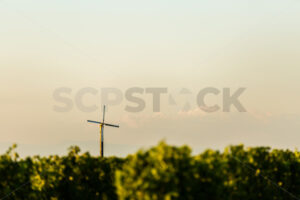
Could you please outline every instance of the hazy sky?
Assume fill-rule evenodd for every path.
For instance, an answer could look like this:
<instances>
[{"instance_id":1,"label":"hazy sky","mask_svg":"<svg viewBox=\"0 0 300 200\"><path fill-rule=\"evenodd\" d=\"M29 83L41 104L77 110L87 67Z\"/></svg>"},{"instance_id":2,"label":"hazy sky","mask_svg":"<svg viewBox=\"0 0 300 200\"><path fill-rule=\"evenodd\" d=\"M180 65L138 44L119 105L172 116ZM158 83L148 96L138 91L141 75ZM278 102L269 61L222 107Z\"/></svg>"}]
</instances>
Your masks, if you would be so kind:
<instances>
[{"instance_id":1,"label":"hazy sky","mask_svg":"<svg viewBox=\"0 0 300 200\"><path fill-rule=\"evenodd\" d=\"M192 0L188 1L170 0L135 1L63 0L40 1L36 0L0 0L0 90L1 94L0 103L0 151L4 152L10 144L18 142L20 155L65 153L68 146L79 145L83 150L98 154L99 144L98 126L86 123L87 119L101 120L100 110L88 113L80 111L76 106L69 112L60 113L53 110L53 106L62 105L54 100L53 93L57 88L64 87L72 88L72 92L69 98L73 100L76 94L81 88L90 87L100 90L97 96L89 95L85 96L85 103L101 105L100 98L101 88L112 87L120 89L124 93L130 87L166 87L176 101L177 106L169 106L167 94L162 96L162 108L160 113L151 112L151 99L149 95L141 95L146 101L147 110L139 113L128 113L123 109L128 103L125 99L121 105L110 107L106 120L122 125L120 129L105 128L106 155L124 155L134 152L139 148L155 144L163 139L172 144L189 144L197 152L209 147L220 149L230 144L261 145L293 149L299 147L300 133L300 0L253 0L249 1L225 0ZM241 86L247 88L240 99L247 111L239 114L234 107L230 113L204 113L195 104L196 94L205 87L214 87L220 89L228 87L234 91ZM222 99L213 95L206 99L209 104L220 103ZM193 92L189 95L180 95L181 88L186 88ZM191 108L188 112L182 109L188 100L191 104Z\"/></svg>"}]
</instances>

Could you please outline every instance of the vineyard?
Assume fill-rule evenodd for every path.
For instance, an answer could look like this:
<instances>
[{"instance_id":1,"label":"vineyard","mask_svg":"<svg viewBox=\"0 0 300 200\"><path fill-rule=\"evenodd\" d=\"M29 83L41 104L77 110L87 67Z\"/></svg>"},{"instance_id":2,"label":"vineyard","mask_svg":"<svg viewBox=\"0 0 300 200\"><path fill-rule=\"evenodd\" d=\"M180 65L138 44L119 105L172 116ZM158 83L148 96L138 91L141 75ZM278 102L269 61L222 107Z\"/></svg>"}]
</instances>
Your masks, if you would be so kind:
<instances>
[{"instance_id":1,"label":"vineyard","mask_svg":"<svg viewBox=\"0 0 300 200\"><path fill-rule=\"evenodd\" d=\"M16 152L16 145L12 146L6 153L0 156L0 199L29 199L33 200L80 199L127 200L131 199L146 200L165 200L178 199L187 200L191 199L200 200L245 200L249 199L279 200L300 199L300 153L296 151L282 150L272 150L266 147L246 148L241 145L228 147L223 151L208 150L198 155L193 155L190 148L186 146L178 147L170 146L162 142L149 150L141 150L136 153L125 158L110 157L106 158L93 157L88 153L80 153L79 147L71 147L66 156L57 156L41 157L37 156L21 159Z\"/></svg>"}]
</instances>

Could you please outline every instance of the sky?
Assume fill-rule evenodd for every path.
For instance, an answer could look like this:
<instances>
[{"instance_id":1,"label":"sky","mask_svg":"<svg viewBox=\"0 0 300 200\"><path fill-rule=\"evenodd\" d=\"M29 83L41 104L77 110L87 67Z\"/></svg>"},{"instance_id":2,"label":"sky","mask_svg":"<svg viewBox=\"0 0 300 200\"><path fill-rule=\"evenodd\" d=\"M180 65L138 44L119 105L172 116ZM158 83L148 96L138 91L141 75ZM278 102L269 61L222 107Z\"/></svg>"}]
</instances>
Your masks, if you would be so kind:
<instances>
[{"instance_id":1,"label":"sky","mask_svg":"<svg viewBox=\"0 0 300 200\"><path fill-rule=\"evenodd\" d=\"M26 0L0 0L0 94L0 153L5 152L10 145L16 142L19 146L17 151L23 156L34 155L66 154L68 146L77 145L84 151L89 151L94 155L99 155L99 129L96 125L87 123L86 119L101 120L101 96L103 88L115 88L122 92L123 101L117 105L108 105L106 120L111 123L120 124L120 129L105 127L105 155L123 156L156 144L162 140L174 145L190 145L196 154L207 148L222 149L227 145L244 144L248 146L269 146L275 148L299 149L300 132L300 55L300 0L241 0L192 0L188 1L168 0L139 1L135 0L124 1L118 0L111 1L55 0L48 1ZM196 97L201 89L212 87L219 89L228 88L233 92L240 88L247 88L239 99L248 112L239 112L233 107L230 112L222 112L206 113L197 106ZM125 93L132 87L147 88L167 88L168 94L161 95L161 112L152 112L152 95L146 94L139 95L146 103L146 109L137 113L126 112L125 107L134 104L126 99ZM66 112L57 112L54 107L64 105L52 96L61 87L70 89L70 94L65 94L74 106ZM89 87L94 89L98 94L87 94L84 98L84 105L97 105L98 109L88 112L83 111L75 105L76 96L81 89ZM206 99L207 104L212 105L218 103L222 108L222 95L209 95ZM177 105L169 105L170 94ZM181 94L183 88L189 90L191 94ZM185 109L187 101L191 107Z\"/></svg>"}]
</instances>

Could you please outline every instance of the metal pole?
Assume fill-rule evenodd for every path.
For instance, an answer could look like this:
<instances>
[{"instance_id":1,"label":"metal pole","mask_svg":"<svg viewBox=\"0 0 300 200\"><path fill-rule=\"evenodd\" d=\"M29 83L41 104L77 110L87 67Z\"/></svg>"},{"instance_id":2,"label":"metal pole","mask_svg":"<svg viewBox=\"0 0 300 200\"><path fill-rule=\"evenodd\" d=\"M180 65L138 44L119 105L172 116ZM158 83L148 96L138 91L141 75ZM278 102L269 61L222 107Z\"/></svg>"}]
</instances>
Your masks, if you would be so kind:
<instances>
[{"instance_id":1,"label":"metal pole","mask_svg":"<svg viewBox=\"0 0 300 200\"><path fill-rule=\"evenodd\" d=\"M100 156L103 157L104 155L104 146L103 142L104 138L103 137L104 126L102 123L100 126Z\"/></svg>"},{"instance_id":2,"label":"metal pole","mask_svg":"<svg viewBox=\"0 0 300 200\"><path fill-rule=\"evenodd\" d=\"M104 125L105 117L105 108L106 108L104 104L103 109L103 123Z\"/></svg>"},{"instance_id":3,"label":"metal pole","mask_svg":"<svg viewBox=\"0 0 300 200\"><path fill-rule=\"evenodd\" d=\"M99 145L100 149L99 147L100 154L100 157L102 157L102 130L103 126L101 123L99 126L100 131L99 134L100 132L99 137L100 137L99 140Z\"/></svg>"},{"instance_id":4,"label":"metal pole","mask_svg":"<svg viewBox=\"0 0 300 200\"><path fill-rule=\"evenodd\" d=\"M109 124L110 123L105 123L105 112L106 107L104 104L103 109L103 118L102 122L99 121L87 120L87 122L92 123L94 123L99 124L100 132L100 144L99 142L100 150L100 157L104 157L104 126L115 127L115 128L119 128L119 125Z\"/></svg>"},{"instance_id":5,"label":"metal pole","mask_svg":"<svg viewBox=\"0 0 300 200\"><path fill-rule=\"evenodd\" d=\"M102 121L103 124L101 126L101 149L100 153L101 157L104 157L104 128L105 114L105 104L103 107L103 123Z\"/></svg>"}]
</instances>

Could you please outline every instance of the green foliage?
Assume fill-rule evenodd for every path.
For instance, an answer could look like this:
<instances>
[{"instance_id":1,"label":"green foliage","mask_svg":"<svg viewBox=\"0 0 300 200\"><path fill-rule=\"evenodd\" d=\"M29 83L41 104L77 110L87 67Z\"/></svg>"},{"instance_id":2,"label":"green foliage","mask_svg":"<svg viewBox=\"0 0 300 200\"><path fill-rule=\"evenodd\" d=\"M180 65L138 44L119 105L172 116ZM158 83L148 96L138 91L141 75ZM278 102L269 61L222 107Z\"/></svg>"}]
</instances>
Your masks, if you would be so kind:
<instances>
[{"instance_id":1,"label":"green foliage","mask_svg":"<svg viewBox=\"0 0 300 200\"><path fill-rule=\"evenodd\" d=\"M125 159L113 158L115 157L107 158L92 157L89 153L79 154L80 150L79 147L71 147L67 156L60 157L56 156L43 157L35 156L36 157L17 160L15 153L13 153L14 148L10 148L8 152L0 157L0 199L7 196L11 199L37 199L39 200L58 199L117 199L116 190L114 185L115 179L115 171L121 167Z\"/></svg>"},{"instance_id":2,"label":"green foliage","mask_svg":"<svg viewBox=\"0 0 300 200\"><path fill-rule=\"evenodd\" d=\"M158 146L146 151L140 151L134 155L128 157L121 170L116 171L116 180L117 192L120 200L143 199L147 200L154 199L164 200L173 199L183 200L194 199L214 200L267 199L280 199L284 200L293 199L300 199L300 156L299 152L276 150L272 151L268 148L263 147L244 149L243 145L227 147L223 153L218 151L208 150L199 155L192 156L189 148L185 146L179 148L169 146L162 142Z\"/></svg>"},{"instance_id":3,"label":"green foliage","mask_svg":"<svg viewBox=\"0 0 300 200\"><path fill-rule=\"evenodd\" d=\"M191 150L187 147L178 148L169 146L162 142L158 146L147 151L140 151L136 154L128 157L128 161L124 165L123 169L117 171L117 186L120 199L142 199L147 200L168 199L172 199L176 197L180 197L187 199L192 189L188 183L192 181L193 169L191 168L192 164Z\"/></svg>"},{"instance_id":4,"label":"green foliage","mask_svg":"<svg viewBox=\"0 0 300 200\"><path fill-rule=\"evenodd\" d=\"M246 149L241 145L228 147L223 152L208 150L198 155L192 155L190 147L174 147L162 142L149 150L141 150L134 154L122 159L113 157L105 158L94 157L87 153L81 154L79 147L71 147L67 156L30 157L21 160L15 151L16 145L12 146L6 153L0 156L0 198L15 199L51 200L62 199L95 199L112 200L116 199L125 200L133 199L140 200L187 200L191 199L202 200L235 200L246 199L287 200L300 198L300 153L287 150L274 150L264 147L250 148Z\"/></svg>"}]
</instances>

